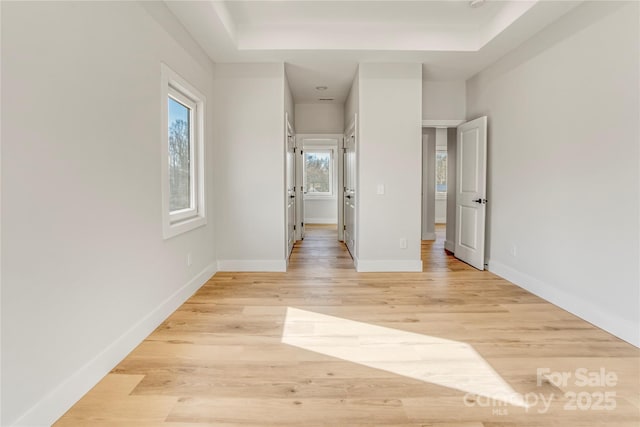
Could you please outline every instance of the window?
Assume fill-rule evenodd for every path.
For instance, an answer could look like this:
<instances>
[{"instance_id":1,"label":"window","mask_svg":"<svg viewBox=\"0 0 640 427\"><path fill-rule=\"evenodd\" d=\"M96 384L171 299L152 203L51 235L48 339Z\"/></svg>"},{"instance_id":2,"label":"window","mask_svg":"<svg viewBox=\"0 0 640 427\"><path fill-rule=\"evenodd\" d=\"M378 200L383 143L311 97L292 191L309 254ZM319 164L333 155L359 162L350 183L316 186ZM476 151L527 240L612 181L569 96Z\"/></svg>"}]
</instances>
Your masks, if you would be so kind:
<instances>
[{"instance_id":1,"label":"window","mask_svg":"<svg viewBox=\"0 0 640 427\"><path fill-rule=\"evenodd\" d=\"M163 234L165 239L206 224L204 192L204 118L205 98L194 88L177 74L163 64L161 69L163 93L162 98L162 146Z\"/></svg>"},{"instance_id":2,"label":"window","mask_svg":"<svg viewBox=\"0 0 640 427\"><path fill-rule=\"evenodd\" d=\"M180 213L185 213L194 209L194 179L192 181L194 161L194 141L191 126L193 122L193 114L196 108L193 102L185 97L179 92L170 87L168 99L168 135L169 187L170 213L176 215Z\"/></svg>"},{"instance_id":3,"label":"window","mask_svg":"<svg viewBox=\"0 0 640 427\"><path fill-rule=\"evenodd\" d=\"M447 194L447 150L438 149L436 152L436 196L440 198L446 198Z\"/></svg>"},{"instance_id":4,"label":"window","mask_svg":"<svg viewBox=\"0 0 640 427\"><path fill-rule=\"evenodd\" d=\"M306 197L333 197L333 149L312 149L304 148L304 185L306 193Z\"/></svg>"}]
</instances>

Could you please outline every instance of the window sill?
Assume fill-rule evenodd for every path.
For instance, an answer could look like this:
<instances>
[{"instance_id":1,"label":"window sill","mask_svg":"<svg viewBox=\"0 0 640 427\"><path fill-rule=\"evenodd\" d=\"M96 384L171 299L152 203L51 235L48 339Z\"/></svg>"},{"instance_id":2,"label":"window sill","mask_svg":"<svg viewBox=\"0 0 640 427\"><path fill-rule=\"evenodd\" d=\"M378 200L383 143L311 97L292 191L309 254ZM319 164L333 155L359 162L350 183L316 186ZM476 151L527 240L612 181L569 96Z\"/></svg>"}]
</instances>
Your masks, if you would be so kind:
<instances>
[{"instance_id":1,"label":"window sill","mask_svg":"<svg viewBox=\"0 0 640 427\"><path fill-rule=\"evenodd\" d=\"M196 228L206 225L207 222L206 217L200 216L196 216L185 220L179 221L173 223L169 223L165 222L163 229L163 237L165 240L187 232Z\"/></svg>"},{"instance_id":2,"label":"window sill","mask_svg":"<svg viewBox=\"0 0 640 427\"><path fill-rule=\"evenodd\" d=\"M304 200L336 200L336 196L335 195L327 196L312 196L306 195L302 198L304 198Z\"/></svg>"}]
</instances>

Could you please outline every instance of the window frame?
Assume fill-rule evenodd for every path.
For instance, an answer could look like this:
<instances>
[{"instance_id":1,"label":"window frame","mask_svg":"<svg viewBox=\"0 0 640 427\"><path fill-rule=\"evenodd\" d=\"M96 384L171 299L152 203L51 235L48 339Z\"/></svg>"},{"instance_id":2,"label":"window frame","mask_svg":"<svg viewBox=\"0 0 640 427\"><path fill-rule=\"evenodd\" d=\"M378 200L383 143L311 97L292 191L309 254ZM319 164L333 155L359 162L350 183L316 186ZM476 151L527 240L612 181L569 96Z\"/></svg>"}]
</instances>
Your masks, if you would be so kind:
<instances>
[{"instance_id":1,"label":"window frame","mask_svg":"<svg viewBox=\"0 0 640 427\"><path fill-rule=\"evenodd\" d=\"M206 99L198 90L165 64L161 64L161 172L163 235L164 239L168 239L206 224L205 205L205 178L204 159L205 155L204 142L204 127ZM173 99L189 109L190 183L190 208L170 211L169 151L169 98Z\"/></svg>"},{"instance_id":2,"label":"window frame","mask_svg":"<svg viewBox=\"0 0 640 427\"><path fill-rule=\"evenodd\" d=\"M168 89L168 98L172 99L185 107L189 110L189 170L189 190L190 200L189 207L179 210L169 211L171 222L173 223L189 219L197 215L197 194L198 184L197 179L193 179L196 172L196 163L197 159L196 152L196 141L197 137L194 135L195 129L194 125L197 121L197 104L192 99L188 98L181 92L170 85Z\"/></svg>"},{"instance_id":3,"label":"window frame","mask_svg":"<svg viewBox=\"0 0 640 427\"><path fill-rule=\"evenodd\" d=\"M335 147L329 146L307 146L303 148L303 187L305 192L304 197L306 199L334 199L335 197L334 169L335 155ZM306 162L306 153L329 153L329 184L330 192L307 192L307 185Z\"/></svg>"},{"instance_id":4,"label":"window frame","mask_svg":"<svg viewBox=\"0 0 640 427\"><path fill-rule=\"evenodd\" d=\"M447 167L448 165L448 150L444 147L436 147L435 162L436 167L435 168L436 173L435 180L435 184L436 186L435 191L436 199L447 199L448 185L448 176L446 177L447 185L447 191L442 192L437 190L437 171L438 153L442 153L446 154L446 158L445 162L447 162Z\"/></svg>"}]
</instances>

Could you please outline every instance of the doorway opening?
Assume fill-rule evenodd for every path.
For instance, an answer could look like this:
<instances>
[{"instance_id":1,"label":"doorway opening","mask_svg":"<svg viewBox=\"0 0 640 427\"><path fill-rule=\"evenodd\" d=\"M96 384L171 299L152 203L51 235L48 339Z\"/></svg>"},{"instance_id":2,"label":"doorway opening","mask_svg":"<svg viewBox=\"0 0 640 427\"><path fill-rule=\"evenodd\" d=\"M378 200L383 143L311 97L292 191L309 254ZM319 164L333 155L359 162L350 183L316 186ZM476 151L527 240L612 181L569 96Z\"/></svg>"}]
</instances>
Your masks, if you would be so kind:
<instances>
[{"instance_id":1,"label":"doorway opening","mask_svg":"<svg viewBox=\"0 0 640 427\"><path fill-rule=\"evenodd\" d=\"M447 185L448 155L446 133L443 138L438 138L438 133L436 133L435 173L435 238L436 242L441 242L444 249L444 242L446 238L447 208Z\"/></svg>"},{"instance_id":2,"label":"doorway opening","mask_svg":"<svg viewBox=\"0 0 640 427\"><path fill-rule=\"evenodd\" d=\"M297 209L299 225L298 229L302 231L294 247L289 266L294 269L300 267L348 268L353 269L353 261L343 240L345 230L343 217L344 213L343 203L345 188L344 173L343 134L297 134L296 139L298 154L296 161L296 172L297 187L300 191Z\"/></svg>"},{"instance_id":3,"label":"doorway opening","mask_svg":"<svg viewBox=\"0 0 640 427\"><path fill-rule=\"evenodd\" d=\"M445 238L441 249L481 271L486 267L485 253L486 183L487 157L487 117L484 116L467 122L434 124L434 127L423 127L422 230L422 241L434 242L430 248L439 248L436 229ZM423 258L423 266L429 262Z\"/></svg>"},{"instance_id":4,"label":"doorway opening","mask_svg":"<svg viewBox=\"0 0 640 427\"><path fill-rule=\"evenodd\" d=\"M297 178L301 192L299 212L301 221L305 230L310 225L332 225L338 232L336 239L341 240L339 229L342 213L340 206L343 184L341 147L342 149L342 134L298 134L295 139L299 152L297 167L299 172Z\"/></svg>"},{"instance_id":5,"label":"doorway opening","mask_svg":"<svg viewBox=\"0 0 640 427\"><path fill-rule=\"evenodd\" d=\"M453 227L455 223L455 197L454 190L456 162L455 154L456 134L456 128L439 127L423 128L422 185L422 240L429 241L436 241L439 231L443 237L447 250L453 252L453 235L447 231L447 223Z\"/></svg>"},{"instance_id":6,"label":"doorway opening","mask_svg":"<svg viewBox=\"0 0 640 427\"><path fill-rule=\"evenodd\" d=\"M422 185L422 252L423 270L428 271L440 270L449 271L449 267L452 263L455 244L455 185L456 163L456 125L423 128Z\"/></svg>"}]
</instances>

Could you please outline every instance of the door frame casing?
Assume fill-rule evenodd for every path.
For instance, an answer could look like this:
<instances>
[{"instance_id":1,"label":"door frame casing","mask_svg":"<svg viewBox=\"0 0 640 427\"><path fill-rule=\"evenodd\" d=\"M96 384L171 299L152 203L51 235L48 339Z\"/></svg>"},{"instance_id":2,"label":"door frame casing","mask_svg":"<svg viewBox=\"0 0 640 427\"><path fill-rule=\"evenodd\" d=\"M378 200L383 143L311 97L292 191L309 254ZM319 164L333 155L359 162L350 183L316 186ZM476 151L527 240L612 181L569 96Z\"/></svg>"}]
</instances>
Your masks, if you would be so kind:
<instances>
[{"instance_id":1,"label":"door frame casing","mask_svg":"<svg viewBox=\"0 0 640 427\"><path fill-rule=\"evenodd\" d=\"M287 179L288 172L288 160L290 144L289 143L289 137L293 137L294 160L293 158L294 175L293 179L294 185L294 192L295 194L296 177L295 168L296 164L295 143L295 132L293 126L290 122L288 112L285 112L284 129L284 195L285 193L284 208L285 212L284 219L285 231L284 238L284 250L286 265L288 266L292 248L289 248L289 211L288 207L289 199L289 191ZM294 220L297 224L297 210L294 206ZM296 239L295 230L293 239L295 244Z\"/></svg>"},{"instance_id":2,"label":"door frame casing","mask_svg":"<svg viewBox=\"0 0 640 427\"><path fill-rule=\"evenodd\" d=\"M460 125L467 121L463 119L443 119L439 120L422 120L422 128L432 128L437 129L441 128L448 129L452 128L455 129ZM423 196L423 200L421 200L421 238L424 240L431 240L435 239L435 235L425 235L426 221L425 204L430 203L435 205L435 190L433 193L433 200L427 199ZM448 169L455 173L455 167L456 161L455 156L448 159ZM451 242L445 240L445 249L446 249L453 253L454 249L453 244L455 240L455 235ZM451 199L455 200L455 191L452 191L452 187L447 190L447 200ZM422 194L424 194L426 190L424 187L427 181L423 174L422 181ZM423 161L422 170L424 175L425 167L424 162L426 157L423 150L422 157ZM451 224L448 220L447 229L451 228L451 229L455 230L455 222ZM424 150L425 146L424 137L424 133L422 145ZM433 227L435 229L435 217ZM448 203L446 208L449 208Z\"/></svg>"},{"instance_id":3,"label":"door frame casing","mask_svg":"<svg viewBox=\"0 0 640 427\"><path fill-rule=\"evenodd\" d=\"M335 140L336 144L327 145L327 147L336 148L334 163L334 170L336 186L334 193L336 198L337 210L338 240L342 241L343 237L342 229L343 221L343 210L341 204L343 198L344 188L343 165L342 151L344 146L343 143L343 134L335 133L301 133L296 135L296 146L299 152L304 150L304 141L314 139L323 140ZM300 189L304 186L303 179L303 172L297 175L300 182L296 182L296 188ZM304 204L304 194L300 194L301 198L299 202ZM303 168L303 159L300 155L300 168ZM304 218L299 218L298 223L304 222ZM318 147L318 144L310 144L308 145ZM302 209L303 213L306 209ZM301 230L302 228L299 224Z\"/></svg>"},{"instance_id":4,"label":"door frame casing","mask_svg":"<svg viewBox=\"0 0 640 427\"><path fill-rule=\"evenodd\" d=\"M352 120L346 128L344 134L342 155L343 161L343 175L346 165L344 162L344 156L347 151L347 142L353 134L354 165L353 178L353 183L355 195L355 209L353 221L354 222L352 231L354 239L353 247L349 251L353 259L356 270L358 269L358 248L359 242L358 238L359 210L359 196L358 185L359 177L358 152L359 138L358 115L359 114L355 113ZM346 176L343 176L343 183L341 189L342 199L341 203L343 208L343 221L342 229L343 241L348 249L348 243L344 237L345 219L344 205L345 199Z\"/></svg>"},{"instance_id":5,"label":"door frame casing","mask_svg":"<svg viewBox=\"0 0 640 427\"><path fill-rule=\"evenodd\" d=\"M421 222L421 240L428 241L432 241L436 239L435 230L435 170L436 128L428 127L424 127L421 135L422 153L422 163L421 165L422 179ZM432 135L424 129L433 129ZM433 140L431 140L430 136L433 136Z\"/></svg>"}]
</instances>

